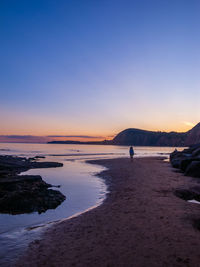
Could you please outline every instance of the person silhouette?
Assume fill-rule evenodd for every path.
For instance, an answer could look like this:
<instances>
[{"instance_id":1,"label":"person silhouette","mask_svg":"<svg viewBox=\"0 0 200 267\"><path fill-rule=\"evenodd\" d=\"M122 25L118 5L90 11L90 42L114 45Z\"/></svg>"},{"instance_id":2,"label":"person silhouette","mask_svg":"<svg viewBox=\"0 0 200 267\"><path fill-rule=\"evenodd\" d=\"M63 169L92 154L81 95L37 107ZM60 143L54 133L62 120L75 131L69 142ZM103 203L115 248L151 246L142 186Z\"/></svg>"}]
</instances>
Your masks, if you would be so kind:
<instances>
[{"instance_id":1,"label":"person silhouette","mask_svg":"<svg viewBox=\"0 0 200 267\"><path fill-rule=\"evenodd\" d=\"M133 161L134 151L132 145L129 150L130 157L131 161Z\"/></svg>"}]
</instances>

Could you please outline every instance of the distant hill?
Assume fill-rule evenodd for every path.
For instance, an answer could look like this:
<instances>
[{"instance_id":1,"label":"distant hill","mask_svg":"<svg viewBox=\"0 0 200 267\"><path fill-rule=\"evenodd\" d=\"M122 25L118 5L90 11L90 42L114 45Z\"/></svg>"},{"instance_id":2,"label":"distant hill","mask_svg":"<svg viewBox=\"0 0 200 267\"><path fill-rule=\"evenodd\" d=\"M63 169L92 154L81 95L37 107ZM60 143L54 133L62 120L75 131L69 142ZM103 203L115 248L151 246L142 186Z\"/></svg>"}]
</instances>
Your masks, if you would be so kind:
<instances>
[{"instance_id":1,"label":"distant hill","mask_svg":"<svg viewBox=\"0 0 200 267\"><path fill-rule=\"evenodd\" d=\"M187 132L180 133L176 132L161 132L149 131L131 128L123 131L116 135L116 137L112 140L113 144L120 145L125 145L146 146L187 146L200 143L200 124L199 122L196 126Z\"/></svg>"},{"instance_id":2,"label":"distant hill","mask_svg":"<svg viewBox=\"0 0 200 267\"><path fill-rule=\"evenodd\" d=\"M184 142L186 137L186 133L182 133L170 132L171 133L163 132L159 132L149 131L137 129L126 129L118 134L113 140L114 145L115 144L122 145L145 146L184 146Z\"/></svg>"},{"instance_id":3,"label":"distant hill","mask_svg":"<svg viewBox=\"0 0 200 267\"><path fill-rule=\"evenodd\" d=\"M180 146L188 146L200 143L200 123L197 124L197 125L187 132L180 133L178 132L160 132L143 130L139 129L131 128L124 130L115 136L113 140L107 141L108 140L96 142L89 142L69 141L53 141L48 143L67 144L87 144L110 145L122 145L145 146L175 146L173 147Z\"/></svg>"}]
</instances>

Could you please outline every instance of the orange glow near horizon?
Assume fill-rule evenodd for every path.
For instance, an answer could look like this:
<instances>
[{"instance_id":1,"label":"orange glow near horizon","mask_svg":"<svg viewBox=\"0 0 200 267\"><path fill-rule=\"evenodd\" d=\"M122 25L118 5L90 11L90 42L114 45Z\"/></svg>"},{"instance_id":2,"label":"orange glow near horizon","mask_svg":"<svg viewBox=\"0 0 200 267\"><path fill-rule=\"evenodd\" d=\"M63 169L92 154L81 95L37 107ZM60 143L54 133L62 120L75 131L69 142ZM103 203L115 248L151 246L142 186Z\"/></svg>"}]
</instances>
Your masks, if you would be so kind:
<instances>
[{"instance_id":1,"label":"orange glow near horizon","mask_svg":"<svg viewBox=\"0 0 200 267\"><path fill-rule=\"evenodd\" d=\"M87 141L95 141L110 140L118 133L128 128L135 128L152 131L163 131L168 132L172 131L181 132L186 132L199 122L198 113L196 116L196 120L185 119L184 117L177 117L173 116L169 117L166 115L158 113L153 114L156 119L154 120L146 114L145 119L139 116L134 119L132 113L126 111L124 115L120 117L118 113L112 114L105 118L102 116L95 118L91 117L89 121L86 118L82 119L79 116L66 119L62 117L53 116L41 116L41 114L25 113L20 110L15 113L8 111L5 113L0 112L1 127L0 131L0 135L28 135L41 137L42 142L45 140L49 141L54 140L64 140ZM49 135L58 137L47 138ZM1 137L1 140L9 140L6 138Z\"/></svg>"},{"instance_id":2,"label":"orange glow near horizon","mask_svg":"<svg viewBox=\"0 0 200 267\"><path fill-rule=\"evenodd\" d=\"M160 131L171 132L169 131L185 132L191 129L194 125L193 123L183 121L181 126L183 127L177 129L172 127L173 125L168 126L170 127L165 127L165 129L159 129L155 127L141 127L144 125L131 127L129 126L119 127L118 129L114 131L109 134L108 132L102 132L105 134L100 134L96 131L91 132L81 131L81 129L78 133L74 134L74 132L68 131L59 132L54 130L53 133L50 130L48 134L34 134L30 131L17 131L13 133L14 132L6 132L0 131L0 142L39 142L44 143L50 141L77 141L90 142L95 141L112 140L119 132L124 130L128 128L135 128L152 131ZM35 133L34 131L33 129L33 133ZM40 131L37 132L40 133ZM65 133L67 132L68 134Z\"/></svg>"}]
</instances>

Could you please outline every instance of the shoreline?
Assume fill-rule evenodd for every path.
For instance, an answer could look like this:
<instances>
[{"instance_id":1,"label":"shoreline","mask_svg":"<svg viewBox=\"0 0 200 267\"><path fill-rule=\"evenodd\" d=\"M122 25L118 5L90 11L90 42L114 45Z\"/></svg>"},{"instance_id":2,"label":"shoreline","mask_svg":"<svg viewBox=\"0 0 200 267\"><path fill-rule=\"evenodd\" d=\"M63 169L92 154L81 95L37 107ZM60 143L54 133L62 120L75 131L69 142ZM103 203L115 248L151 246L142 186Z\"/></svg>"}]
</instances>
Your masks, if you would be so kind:
<instances>
[{"instance_id":1,"label":"shoreline","mask_svg":"<svg viewBox=\"0 0 200 267\"><path fill-rule=\"evenodd\" d=\"M17 262L16 266L61 266L146 266L150 265L155 266L197 266L200 259L200 254L196 249L200 244L199 238L200 232L193 227L193 221L200 218L199 209L199 205L189 203L176 197L172 192L177 188L197 184L197 180L182 175L174 171L171 167L169 163L162 161L162 158L136 158L132 164L128 158L120 158L116 159L96 160L87 161L87 163L102 165L108 169L97 175L103 179L107 186L108 190L106 197L101 205L69 220L63 221L53 226L44 233L41 240L37 240L30 244L29 248L23 257Z\"/></svg>"},{"instance_id":2,"label":"shoreline","mask_svg":"<svg viewBox=\"0 0 200 267\"><path fill-rule=\"evenodd\" d=\"M65 164L62 159L63 167L59 169L50 168L35 170L31 170L26 173L22 173L22 175L40 175L44 178L46 183L51 184L55 184L55 177L56 179L56 184L61 184L61 192L69 198L65 201L62 206L55 210L49 210L41 215L37 213L18 215L11 215L8 218L6 214L1 214L0 223L1 227L0 248L1 246L0 261L0 266L13 266L19 256L24 254L29 244L35 240L40 238L41 234L54 224L66 218L76 215L76 216L89 208L97 204L104 199L103 194L104 188L102 180L98 178L93 179L92 173L96 174L105 169L104 168L85 163L79 160L75 162ZM79 188L81 194L73 195L73 192L78 192ZM97 199L97 194L100 190L99 197ZM73 175L69 175L70 171ZM77 182L80 180L79 185ZM66 176L66 178L62 178Z\"/></svg>"}]
</instances>

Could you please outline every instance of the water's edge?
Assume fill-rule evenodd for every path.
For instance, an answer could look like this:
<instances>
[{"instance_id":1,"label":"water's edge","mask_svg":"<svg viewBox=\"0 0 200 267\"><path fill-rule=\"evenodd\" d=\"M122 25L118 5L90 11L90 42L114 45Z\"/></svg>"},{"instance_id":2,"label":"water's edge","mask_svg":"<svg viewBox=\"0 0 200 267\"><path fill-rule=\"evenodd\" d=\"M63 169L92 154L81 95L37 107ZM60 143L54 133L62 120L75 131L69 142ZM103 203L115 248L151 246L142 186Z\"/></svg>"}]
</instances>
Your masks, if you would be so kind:
<instances>
[{"instance_id":1,"label":"water's edge","mask_svg":"<svg viewBox=\"0 0 200 267\"><path fill-rule=\"evenodd\" d=\"M104 193L102 197L97 199L96 203L88 208L69 216L65 217L61 219L51 221L44 223L32 225L27 227L23 227L13 231L7 231L0 234L0 247L5 249L1 249L0 256L0 265L5 267L10 266L14 266L16 262L26 251L31 243L42 238L43 235L49 227L52 227L59 223L63 221L69 220L93 209L101 205L106 197L107 191L107 187L103 180L98 174L102 172L102 170L97 173L88 174L92 176L92 179L100 179L105 187ZM91 166L92 171L92 165L85 161L81 163ZM9 243L8 251L6 251L6 247ZM99 194L101 190L99 187ZM102 169L105 170L105 168ZM26 171L29 172L31 171Z\"/></svg>"}]
</instances>

